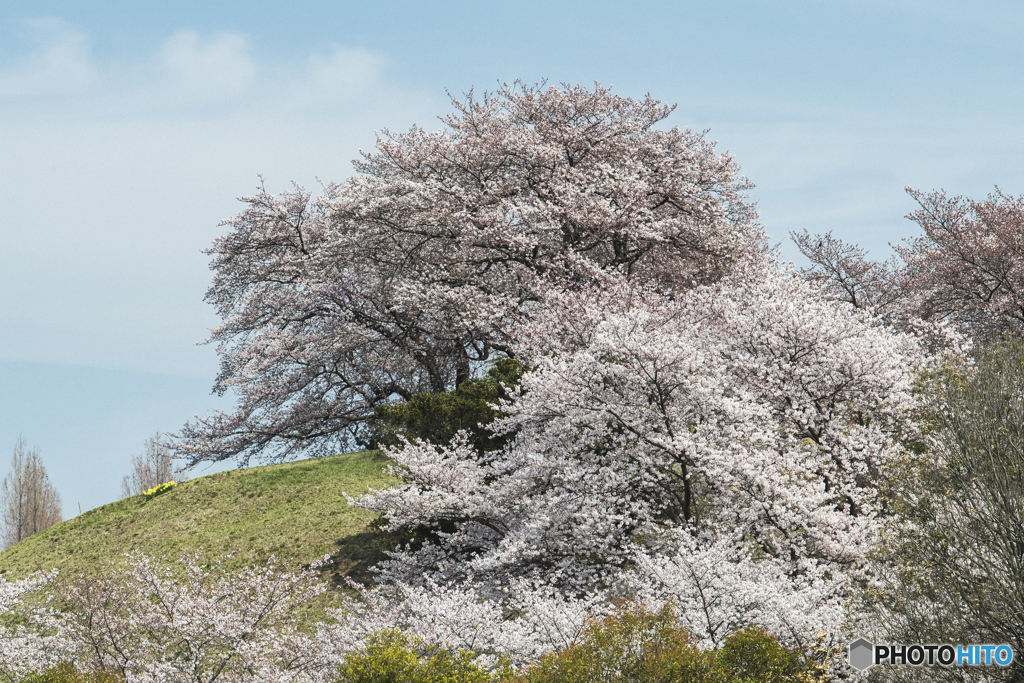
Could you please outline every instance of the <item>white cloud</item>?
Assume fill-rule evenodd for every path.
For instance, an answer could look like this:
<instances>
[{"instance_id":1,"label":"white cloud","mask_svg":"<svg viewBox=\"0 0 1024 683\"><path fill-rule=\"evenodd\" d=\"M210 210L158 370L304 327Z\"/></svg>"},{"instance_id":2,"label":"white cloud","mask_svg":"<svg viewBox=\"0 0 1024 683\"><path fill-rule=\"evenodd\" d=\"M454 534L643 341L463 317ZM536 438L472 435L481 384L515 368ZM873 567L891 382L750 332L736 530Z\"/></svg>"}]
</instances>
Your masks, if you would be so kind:
<instances>
[{"instance_id":1,"label":"white cloud","mask_svg":"<svg viewBox=\"0 0 1024 683\"><path fill-rule=\"evenodd\" d=\"M221 33L205 39L193 31L182 30L175 33L163 43L159 55L159 62L163 75L163 82L157 83L155 87L176 98L194 102L204 102L229 100L245 93L255 82L259 68L250 54L247 38L239 34Z\"/></svg>"},{"instance_id":2,"label":"white cloud","mask_svg":"<svg viewBox=\"0 0 1024 683\"><path fill-rule=\"evenodd\" d=\"M37 49L24 57L19 63L7 68L0 69L0 98L14 98L28 96L62 94L78 92L95 83L98 77L97 71L90 58L88 41L85 35L66 22L52 17L25 21L26 28L36 37Z\"/></svg>"},{"instance_id":3,"label":"white cloud","mask_svg":"<svg viewBox=\"0 0 1024 683\"><path fill-rule=\"evenodd\" d=\"M178 117L190 111L233 113L257 111L287 116L323 113L339 104L400 96L385 85L383 78L387 61L380 53L338 45L286 62L272 62L256 58L248 36L232 32L205 34L189 29L176 30L150 52L128 60L112 60L94 63L86 34L60 19L34 19L24 23L25 30L34 34L36 49L7 65L0 63L0 102L57 94L76 104L64 112L109 119Z\"/></svg>"}]
</instances>

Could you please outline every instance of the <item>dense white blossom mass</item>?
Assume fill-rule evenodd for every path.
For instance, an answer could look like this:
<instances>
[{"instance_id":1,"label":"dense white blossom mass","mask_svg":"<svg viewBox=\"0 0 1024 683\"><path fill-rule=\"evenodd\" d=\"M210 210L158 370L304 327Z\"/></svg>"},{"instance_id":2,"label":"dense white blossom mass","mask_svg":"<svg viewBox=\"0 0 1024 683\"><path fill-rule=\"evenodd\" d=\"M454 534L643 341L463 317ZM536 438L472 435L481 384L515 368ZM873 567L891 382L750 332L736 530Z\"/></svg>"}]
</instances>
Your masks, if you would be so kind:
<instances>
[{"instance_id":1,"label":"dense white blossom mass","mask_svg":"<svg viewBox=\"0 0 1024 683\"><path fill-rule=\"evenodd\" d=\"M463 439L444 447L417 441L389 452L406 483L365 496L357 504L384 515L392 530L426 528L439 530L420 544L396 549L381 567L383 580L422 585L428 582L473 586L483 594L500 595L514 577L544 583L576 596L598 587L617 594L672 597L683 618L705 644L717 645L741 623L757 623L790 644L810 643L820 631L836 632L842 622L841 598L877 540L879 517L876 485L885 465L915 437L913 379L930 361L915 336L894 333L865 313L827 299L806 282L768 262L722 281L670 296L626 283L587 292L553 292L522 338L522 355L532 367L498 427L516 436L504 450L479 454Z\"/></svg>"}]
</instances>

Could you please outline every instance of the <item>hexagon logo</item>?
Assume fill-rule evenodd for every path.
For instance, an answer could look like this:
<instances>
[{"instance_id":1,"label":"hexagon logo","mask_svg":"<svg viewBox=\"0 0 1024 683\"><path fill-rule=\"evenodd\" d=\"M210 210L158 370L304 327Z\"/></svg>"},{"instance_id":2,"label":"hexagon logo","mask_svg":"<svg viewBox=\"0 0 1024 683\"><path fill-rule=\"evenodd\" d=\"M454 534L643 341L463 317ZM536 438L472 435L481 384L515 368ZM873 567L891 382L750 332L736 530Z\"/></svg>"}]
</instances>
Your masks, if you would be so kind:
<instances>
[{"instance_id":1,"label":"hexagon logo","mask_svg":"<svg viewBox=\"0 0 1024 683\"><path fill-rule=\"evenodd\" d=\"M873 665L873 653L874 647L872 643L863 638L861 638L849 644L849 663L851 667L859 671L863 671Z\"/></svg>"}]
</instances>

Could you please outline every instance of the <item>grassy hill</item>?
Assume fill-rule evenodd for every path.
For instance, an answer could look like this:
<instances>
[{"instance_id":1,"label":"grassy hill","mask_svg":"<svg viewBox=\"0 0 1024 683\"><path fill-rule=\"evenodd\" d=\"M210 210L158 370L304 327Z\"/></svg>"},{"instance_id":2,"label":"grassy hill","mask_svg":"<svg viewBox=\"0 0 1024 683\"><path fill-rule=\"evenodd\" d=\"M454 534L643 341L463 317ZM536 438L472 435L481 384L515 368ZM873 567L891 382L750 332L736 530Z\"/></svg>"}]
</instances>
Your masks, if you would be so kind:
<instances>
[{"instance_id":1,"label":"grassy hill","mask_svg":"<svg viewBox=\"0 0 1024 683\"><path fill-rule=\"evenodd\" d=\"M223 472L191 480L149 500L140 495L102 506L33 536L0 553L0 574L7 578L20 578L35 570L55 568L69 574L87 573L135 549L172 560L184 554L199 552L208 559L234 552L226 567L260 563L272 554L291 567L307 564L328 554L335 558L336 568L329 572L336 583L343 574L359 580L369 579L368 568L382 557L380 543L382 535L370 526L376 515L348 505L343 493L355 496L395 482L384 471L387 460L374 451Z\"/></svg>"}]
</instances>

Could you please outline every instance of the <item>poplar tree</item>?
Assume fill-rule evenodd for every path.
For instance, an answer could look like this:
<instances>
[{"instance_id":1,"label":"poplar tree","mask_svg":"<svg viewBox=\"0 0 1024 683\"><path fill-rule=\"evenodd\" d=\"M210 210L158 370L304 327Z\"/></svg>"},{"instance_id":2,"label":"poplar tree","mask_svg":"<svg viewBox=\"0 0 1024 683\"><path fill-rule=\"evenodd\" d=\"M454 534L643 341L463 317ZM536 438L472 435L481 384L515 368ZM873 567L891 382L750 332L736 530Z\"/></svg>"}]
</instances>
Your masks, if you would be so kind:
<instances>
[{"instance_id":1,"label":"poplar tree","mask_svg":"<svg viewBox=\"0 0 1024 683\"><path fill-rule=\"evenodd\" d=\"M62 504L60 495L49 479L38 450L29 448L23 438L19 437L14 449L10 471L3 481L0 511L2 515L4 548L8 548L30 536L62 521Z\"/></svg>"}]
</instances>

